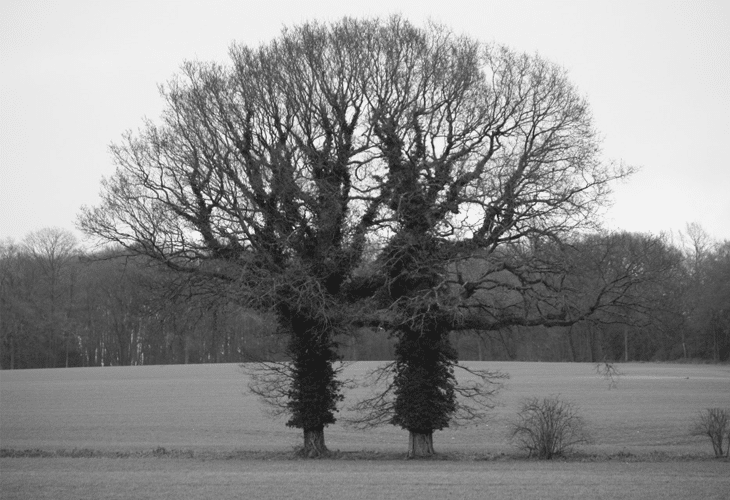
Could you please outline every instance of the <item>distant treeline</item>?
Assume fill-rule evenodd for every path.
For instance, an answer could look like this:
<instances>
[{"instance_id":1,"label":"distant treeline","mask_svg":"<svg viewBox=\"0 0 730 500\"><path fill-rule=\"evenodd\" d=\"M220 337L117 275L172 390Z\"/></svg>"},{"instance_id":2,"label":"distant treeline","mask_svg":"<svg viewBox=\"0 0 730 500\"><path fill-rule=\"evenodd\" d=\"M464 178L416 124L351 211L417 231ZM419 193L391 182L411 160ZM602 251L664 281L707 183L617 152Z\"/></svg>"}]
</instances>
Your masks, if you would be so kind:
<instances>
[{"instance_id":1,"label":"distant treeline","mask_svg":"<svg viewBox=\"0 0 730 500\"><path fill-rule=\"evenodd\" d=\"M279 335L273 316L245 309L184 277L142 258L127 258L119 251L83 252L70 233L57 229L46 229L29 234L22 242L0 241L0 300L1 368L6 369L122 365L236 362L283 357L286 338ZM513 327L495 331L453 331L452 342L463 360L636 361L691 359L721 361L730 359L730 242L713 243L699 227L691 224L678 245L660 237L639 234L595 235L582 238L572 255L580 265L573 265L574 299L589 296L615 277L632 273L634 285L610 307L601 309L569 328ZM341 356L346 360L383 360L392 358L394 341L386 331L354 327L352 331L338 338Z\"/></svg>"}]
</instances>

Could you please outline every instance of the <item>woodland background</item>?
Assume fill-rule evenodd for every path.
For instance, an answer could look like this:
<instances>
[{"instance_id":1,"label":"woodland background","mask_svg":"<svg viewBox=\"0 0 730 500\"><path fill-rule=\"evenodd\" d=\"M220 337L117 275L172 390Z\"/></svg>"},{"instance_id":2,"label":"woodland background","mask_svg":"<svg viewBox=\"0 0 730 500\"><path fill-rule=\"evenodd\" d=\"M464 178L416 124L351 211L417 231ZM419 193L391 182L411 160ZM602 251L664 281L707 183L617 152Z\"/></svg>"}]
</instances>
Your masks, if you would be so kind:
<instances>
[{"instance_id":1,"label":"woodland background","mask_svg":"<svg viewBox=\"0 0 730 500\"><path fill-rule=\"evenodd\" d=\"M143 257L128 257L122 249L85 250L70 232L51 227L28 234L21 242L0 241L0 366L4 369L233 362L283 358L287 337L278 334L274 316L243 308ZM511 327L493 331L459 331L451 334L461 360L597 361L728 361L730 357L730 242L714 242L699 225L690 224L683 233L674 237L629 233L583 235L573 246L575 257L584 261L571 269L584 271L575 277L575 301L609 282L631 277L633 287L610 307L600 309L572 327ZM340 356L345 360L392 360L395 340L384 330L356 328L338 338Z\"/></svg>"}]
</instances>

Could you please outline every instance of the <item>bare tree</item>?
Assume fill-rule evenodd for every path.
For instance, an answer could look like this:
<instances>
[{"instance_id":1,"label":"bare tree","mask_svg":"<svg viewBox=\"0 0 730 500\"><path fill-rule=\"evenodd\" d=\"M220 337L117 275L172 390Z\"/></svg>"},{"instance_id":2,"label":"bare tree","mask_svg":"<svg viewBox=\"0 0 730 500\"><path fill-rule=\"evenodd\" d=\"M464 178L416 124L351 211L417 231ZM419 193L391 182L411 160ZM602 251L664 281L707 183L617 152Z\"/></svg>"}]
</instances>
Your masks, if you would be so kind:
<instances>
[{"instance_id":1,"label":"bare tree","mask_svg":"<svg viewBox=\"0 0 730 500\"><path fill-rule=\"evenodd\" d=\"M563 243L577 231L595 227L597 212L607 199L610 182L629 174L631 170L602 161L587 102L577 94L561 68L538 57L517 54L503 47L480 44L439 27L417 30L401 20L394 20L392 31L370 51L376 84L369 100L373 106L373 132L382 160L371 176L383 182L374 193L385 198L379 225L373 232L373 240L381 244L370 273L358 285L371 292L374 322L393 330L397 334L396 361L392 366L394 404L390 422L410 431L409 457L433 454L433 431L446 427L456 411L456 355L447 334L454 329L497 330L513 326L568 326L591 311L571 312L563 300L567 263ZM378 405L384 400L377 397L371 400Z\"/></svg>"},{"instance_id":2,"label":"bare tree","mask_svg":"<svg viewBox=\"0 0 730 500\"><path fill-rule=\"evenodd\" d=\"M23 310L26 282L23 278L19 264L20 258L20 250L17 244L8 239L0 242L0 337L2 341L2 368L15 369L18 365L17 352L23 343L24 317Z\"/></svg>"},{"instance_id":3,"label":"bare tree","mask_svg":"<svg viewBox=\"0 0 730 500\"><path fill-rule=\"evenodd\" d=\"M680 253L661 236L621 232L588 235L573 243L569 250L569 271L565 280L565 295L571 317L582 317L581 323L576 325L576 331L585 333L597 331L610 341L604 345L591 347L591 361L628 361L634 357L641 357L642 350L650 350L649 343L655 346L654 352L659 349L659 344L670 345L674 343L671 331L679 320L679 284L682 280L682 258ZM668 337L664 343L661 337ZM603 351L597 355L596 350Z\"/></svg>"},{"instance_id":4,"label":"bare tree","mask_svg":"<svg viewBox=\"0 0 730 500\"><path fill-rule=\"evenodd\" d=\"M68 231L58 228L45 228L28 234L22 242L25 250L39 269L47 287L46 291L43 295L44 305L43 309L47 331L48 353L51 358L48 366L55 367L57 362L55 358L55 345L59 340L64 344L65 366L68 366L69 340L70 332L68 326L69 307L63 307L68 305L73 301L75 274L66 272L72 270L68 263L78 254L76 237Z\"/></svg>"},{"instance_id":5,"label":"bare tree","mask_svg":"<svg viewBox=\"0 0 730 500\"><path fill-rule=\"evenodd\" d=\"M717 243L713 241L703 228L697 223L687 224L686 233L682 238L684 249L687 274L684 286L684 295L683 314L687 323L683 329L683 343L685 347L685 358L689 350L694 356L711 357L715 362L730 359L730 309L728 305L730 297L730 242ZM691 337L688 342L687 333Z\"/></svg>"},{"instance_id":6,"label":"bare tree","mask_svg":"<svg viewBox=\"0 0 730 500\"><path fill-rule=\"evenodd\" d=\"M305 455L325 454L324 427L334 422L341 385L332 366L337 357L333 336L343 329L344 314L337 298L344 281L361 260L367 228L373 224L378 201L367 201L353 194L356 171L368 163L370 127L364 115L367 95L362 60L377 23L346 20L330 27L311 23L285 32L278 40L256 49L236 45L231 49L232 65L228 67L199 63L185 64L181 75L162 88L166 106L161 125L149 123L138 134L129 134L111 150L118 168L116 175L104 182L102 205L84 210L79 224L87 232L127 248L130 252L150 256L215 288L217 293L247 307L273 311L279 319L279 328L288 335L290 386L287 393L288 425L303 429Z\"/></svg>"},{"instance_id":7,"label":"bare tree","mask_svg":"<svg viewBox=\"0 0 730 500\"><path fill-rule=\"evenodd\" d=\"M334 422L342 383L335 377L335 335L353 324L381 325L398 335L393 375L394 413L390 421L410 431L413 455L430 454L433 431L445 427L456 410L455 354L447 335L454 328L492 329L513 324L542 324L567 320L554 294L543 300L543 291L556 289L559 277L546 269L547 257L532 248L559 241L575 229L591 227L609 192L610 181L628 174L628 170L602 161L587 104L569 83L563 70L544 60L461 37L438 25L417 28L398 16L384 20L344 20L328 25L312 23L285 30L279 38L256 49L234 45L231 66L189 62L162 90L166 105L160 125L150 123L111 148L118 172L104 182L101 206L84 210L79 223L85 231L214 285L216 292L246 306L273 311L289 340L291 385L287 393L288 425L303 429L306 455L325 454L324 427ZM464 280L459 268L477 258L488 266L476 279ZM520 296L522 309L509 302Z\"/></svg>"}]
</instances>

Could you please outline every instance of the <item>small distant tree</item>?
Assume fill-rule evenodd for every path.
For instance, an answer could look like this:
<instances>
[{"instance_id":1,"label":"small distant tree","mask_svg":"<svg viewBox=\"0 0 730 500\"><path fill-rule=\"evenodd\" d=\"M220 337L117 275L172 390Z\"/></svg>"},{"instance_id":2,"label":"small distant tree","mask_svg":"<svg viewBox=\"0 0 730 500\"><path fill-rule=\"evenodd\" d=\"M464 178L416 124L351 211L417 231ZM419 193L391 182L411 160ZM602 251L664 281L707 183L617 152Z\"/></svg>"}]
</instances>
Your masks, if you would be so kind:
<instances>
[{"instance_id":1,"label":"small distant tree","mask_svg":"<svg viewBox=\"0 0 730 500\"><path fill-rule=\"evenodd\" d=\"M48 361L46 366L55 367L61 363L68 368L69 362L69 314L74 297L75 276L73 272L72 260L78 255L77 242L73 234L63 229L51 227L29 233L23 240L24 251L38 268L40 281L45 289L38 292L36 306L45 326L47 345Z\"/></svg>"},{"instance_id":2,"label":"small distant tree","mask_svg":"<svg viewBox=\"0 0 730 500\"><path fill-rule=\"evenodd\" d=\"M527 452L529 456L546 459L563 456L570 452L575 445L589 442L590 438L585 429L584 421L575 405L556 396L541 398L532 398L525 400L510 427L510 436L520 450Z\"/></svg>"},{"instance_id":3,"label":"small distant tree","mask_svg":"<svg viewBox=\"0 0 730 500\"><path fill-rule=\"evenodd\" d=\"M713 449L716 457L726 457L730 456L730 410L722 408L709 408L700 412L697 417L693 431L693 435L704 435L708 436L712 443ZM727 440L727 446L723 449L724 441Z\"/></svg>"},{"instance_id":4,"label":"small distant tree","mask_svg":"<svg viewBox=\"0 0 730 500\"><path fill-rule=\"evenodd\" d=\"M700 357L718 362L730 360L730 240L719 243L713 243L699 225L689 225L687 231L691 244L685 251L685 257L688 274L685 287L683 315L686 321L685 326L687 333L687 349L691 357Z\"/></svg>"}]
</instances>

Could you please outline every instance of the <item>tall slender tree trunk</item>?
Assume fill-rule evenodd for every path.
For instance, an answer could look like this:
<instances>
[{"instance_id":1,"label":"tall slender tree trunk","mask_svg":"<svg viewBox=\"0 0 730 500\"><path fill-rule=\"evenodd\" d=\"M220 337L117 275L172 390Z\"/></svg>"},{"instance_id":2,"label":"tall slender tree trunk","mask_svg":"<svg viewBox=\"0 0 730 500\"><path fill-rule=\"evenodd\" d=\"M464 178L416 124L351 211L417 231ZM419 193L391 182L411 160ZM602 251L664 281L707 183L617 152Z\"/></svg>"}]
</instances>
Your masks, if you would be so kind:
<instances>
[{"instance_id":1,"label":"tall slender tree trunk","mask_svg":"<svg viewBox=\"0 0 730 500\"><path fill-rule=\"evenodd\" d=\"M569 347L570 359L571 362L575 362L577 357L575 344L573 337L573 328L571 325L567 331L567 338Z\"/></svg>"},{"instance_id":2,"label":"tall slender tree trunk","mask_svg":"<svg viewBox=\"0 0 730 500\"><path fill-rule=\"evenodd\" d=\"M502 330L501 329L498 331L500 339L508 360L510 360L510 361L515 359L515 355L510 348L509 341L509 339L506 339ZM512 333L511 331L510 329L510 333Z\"/></svg>"},{"instance_id":3,"label":"tall slender tree trunk","mask_svg":"<svg viewBox=\"0 0 730 500\"><path fill-rule=\"evenodd\" d=\"M74 271L72 271L70 277L69 302L66 314L67 325L64 331L65 355L65 367L68 368L69 366L69 335L71 327L71 321L73 314L74 290L76 275Z\"/></svg>"},{"instance_id":4,"label":"tall slender tree trunk","mask_svg":"<svg viewBox=\"0 0 730 500\"><path fill-rule=\"evenodd\" d=\"M189 344L187 335L183 335L181 339L182 340L183 348L183 357L184 363L185 365L189 364Z\"/></svg>"},{"instance_id":5,"label":"tall slender tree trunk","mask_svg":"<svg viewBox=\"0 0 730 500\"><path fill-rule=\"evenodd\" d=\"M14 336L11 331L9 341L10 339L10 369L13 370L15 369L15 345Z\"/></svg>"},{"instance_id":6,"label":"tall slender tree trunk","mask_svg":"<svg viewBox=\"0 0 730 500\"><path fill-rule=\"evenodd\" d=\"M588 342L588 355L592 364L596 362L596 337L592 327L589 326L586 332L586 339Z\"/></svg>"},{"instance_id":7,"label":"tall slender tree trunk","mask_svg":"<svg viewBox=\"0 0 730 500\"><path fill-rule=\"evenodd\" d=\"M409 431L409 442L407 458L411 459L416 458L425 458L432 457L435 453L433 445L433 431L429 432Z\"/></svg>"}]
</instances>

